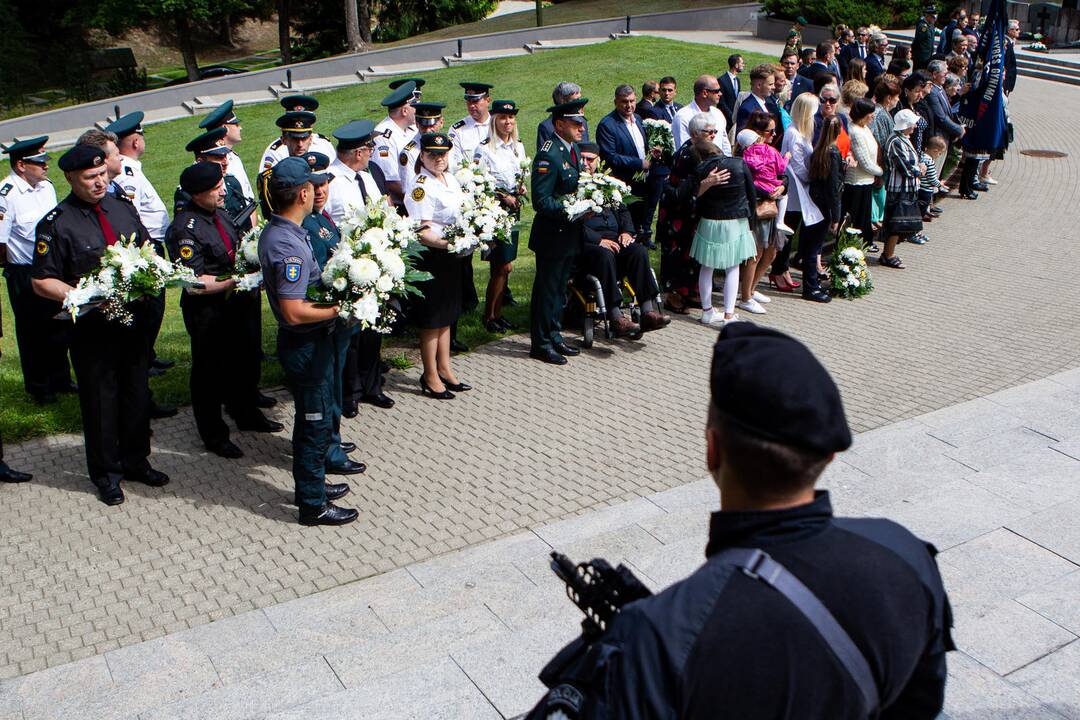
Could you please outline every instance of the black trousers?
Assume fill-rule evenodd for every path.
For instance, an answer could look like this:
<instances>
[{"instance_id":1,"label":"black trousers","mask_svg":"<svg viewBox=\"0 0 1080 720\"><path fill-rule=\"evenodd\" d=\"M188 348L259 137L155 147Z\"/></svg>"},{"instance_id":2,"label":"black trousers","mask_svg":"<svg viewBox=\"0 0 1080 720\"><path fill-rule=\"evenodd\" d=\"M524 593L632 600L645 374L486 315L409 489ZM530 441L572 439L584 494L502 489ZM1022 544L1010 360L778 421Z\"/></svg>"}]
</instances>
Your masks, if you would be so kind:
<instances>
[{"instance_id":1,"label":"black trousers","mask_svg":"<svg viewBox=\"0 0 1080 720\"><path fill-rule=\"evenodd\" d=\"M959 188L960 194L969 194L973 192L972 187L975 182L980 162L976 157L964 156L961 168L961 174Z\"/></svg>"},{"instance_id":2,"label":"black trousers","mask_svg":"<svg viewBox=\"0 0 1080 720\"><path fill-rule=\"evenodd\" d=\"M244 376L244 396L240 398L237 405L227 404L227 411L238 419L255 408L258 401L263 356L262 345L262 291L249 291L232 293L231 300L235 309L235 326L232 331L242 336L236 359L236 372Z\"/></svg>"},{"instance_id":3,"label":"black trousers","mask_svg":"<svg viewBox=\"0 0 1080 720\"><path fill-rule=\"evenodd\" d=\"M769 275L782 275L790 269L792 247L793 243L789 241L785 243L783 247L778 250L769 270ZM801 211L786 212L784 218L784 223L794 230L798 231L802 221L802 215ZM799 238L800 256L803 252L803 246L802 234L800 231Z\"/></svg>"},{"instance_id":4,"label":"black trousers","mask_svg":"<svg viewBox=\"0 0 1080 720\"><path fill-rule=\"evenodd\" d=\"M604 294L605 303L609 313L620 307L622 296L619 283L625 276L638 298L639 302L654 299L659 292L650 269L648 251L642 244L635 242L615 253L599 245L585 244L577 263L578 275L591 274L600 281Z\"/></svg>"},{"instance_id":5,"label":"black trousers","mask_svg":"<svg viewBox=\"0 0 1080 720\"><path fill-rule=\"evenodd\" d=\"M25 389L31 396L38 397L61 390L71 383L68 353L72 329L70 321L52 319L61 309L60 303L36 296L32 288L31 265L7 265L4 270L11 307L15 322L15 331Z\"/></svg>"},{"instance_id":6,"label":"black trousers","mask_svg":"<svg viewBox=\"0 0 1080 720\"><path fill-rule=\"evenodd\" d=\"M99 487L108 487L118 482L126 475L141 475L149 468L150 436L148 388L149 344L147 340L153 311L148 305L150 301L139 301L129 306L136 318L131 326L108 321L98 311L89 314L75 322L71 350L73 364L79 386L79 396L88 471L92 481Z\"/></svg>"},{"instance_id":7,"label":"black trousers","mask_svg":"<svg viewBox=\"0 0 1080 720\"><path fill-rule=\"evenodd\" d=\"M222 416L222 405L228 407L232 415L241 421L254 414L257 383L249 367L255 349L251 348L249 335L243 331L252 302L251 293L236 292L203 296L183 295L181 305L185 325L190 337L192 362L190 381L193 414L200 437L209 448L229 441L230 431Z\"/></svg>"},{"instance_id":8,"label":"black trousers","mask_svg":"<svg viewBox=\"0 0 1080 720\"><path fill-rule=\"evenodd\" d=\"M664 187L668 180L668 173L661 174L650 173L646 181L646 193L643 205L643 215L640 227L651 237L656 212Z\"/></svg>"},{"instance_id":9,"label":"black trousers","mask_svg":"<svg viewBox=\"0 0 1080 720\"><path fill-rule=\"evenodd\" d=\"M383 378L381 371L381 358L382 334L372 330L362 330L351 338L344 368L343 387L343 398L345 403L359 402L366 396L376 395L382 390Z\"/></svg>"},{"instance_id":10,"label":"black trousers","mask_svg":"<svg viewBox=\"0 0 1080 720\"><path fill-rule=\"evenodd\" d=\"M822 220L814 225L804 225L800 232L800 246L803 292L805 294L813 290L820 289L820 279L817 271L818 263L818 256L821 252L829 229L829 221Z\"/></svg>"}]
</instances>

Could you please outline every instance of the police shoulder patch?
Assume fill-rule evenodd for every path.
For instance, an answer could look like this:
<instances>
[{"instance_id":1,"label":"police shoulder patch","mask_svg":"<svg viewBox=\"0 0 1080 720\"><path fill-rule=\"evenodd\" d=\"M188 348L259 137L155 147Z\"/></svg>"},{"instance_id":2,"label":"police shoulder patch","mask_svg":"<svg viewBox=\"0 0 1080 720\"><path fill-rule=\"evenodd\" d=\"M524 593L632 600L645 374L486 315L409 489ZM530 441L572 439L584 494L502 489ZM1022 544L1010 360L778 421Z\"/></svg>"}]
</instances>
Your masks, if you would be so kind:
<instances>
[{"instance_id":1,"label":"police shoulder patch","mask_svg":"<svg viewBox=\"0 0 1080 720\"><path fill-rule=\"evenodd\" d=\"M0 196L5 196L9 193L13 186L11 183L5 183L0 189Z\"/></svg>"},{"instance_id":2,"label":"police shoulder patch","mask_svg":"<svg viewBox=\"0 0 1080 720\"><path fill-rule=\"evenodd\" d=\"M42 256L47 254L49 250L49 243L44 240L37 240L35 248L37 254Z\"/></svg>"},{"instance_id":3,"label":"police shoulder patch","mask_svg":"<svg viewBox=\"0 0 1080 720\"><path fill-rule=\"evenodd\" d=\"M134 176L135 174L133 168L130 166L125 165L123 169L125 174L130 176Z\"/></svg>"},{"instance_id":4,"label":"police shoulder patch","mask_svg":"<svg viewBox=\"0 0 1080 720\"><path fill-rule=\"evenodd\" d=\"M462 119L452 125L451 127L455 129L459 129L465 126L466 122L464 119Z\"/></svg>"},{"instance_id":5,"label":"police shoulder patch","mask_svg":"<svg viewBox=\"0 0 1080 720\"><path fill-rule=\"evenodd\" d=\"M389 146L381 145L377 147L380 157L389 157L390 153Z\"/></svg>"},{"instance_id":6,"label":"police shoulder patch","mask_svg":"<svg viewBox=\"0 0 1080 720\"><path fill-rule=\"evenodd\" d=\"M423 200L425 196L425 190L421 187L417 186L412 190L411 195L412 199L418 202Z\"/></svg>"},{"instance_id":7,"label":"police shoulder patch","mask_svg":"<svg viewBox=\"0 0 1080 720\"><path fill-rule=\"evenodd\" d=\"M551 140L549 140L545 142L541 148L542 153L543 152L547 152L551 150L553 143Z\"/></svg>"},{"instance_id":8,"label":"police shoulder patch","mask_svg":"<svg viewBox=\"0 0 1080 720\"><path fill-rule=\"evenodd\" d=\"M179 241L179 254L182 260L188 260L193 257L195 249L195 242L189 239Z\"/></svg>"},{"instance_id":9,"label":"police shoulder patch","mask_svg":"<svg viewBox=\"0 0 1080 720\"><path fill-rule=\"evenodd\" d=\"M285 279L290 282L296 282L300 279L303 262L302 258L295 256L291 256L284 259Z\"/></svg>"}]
</instances>

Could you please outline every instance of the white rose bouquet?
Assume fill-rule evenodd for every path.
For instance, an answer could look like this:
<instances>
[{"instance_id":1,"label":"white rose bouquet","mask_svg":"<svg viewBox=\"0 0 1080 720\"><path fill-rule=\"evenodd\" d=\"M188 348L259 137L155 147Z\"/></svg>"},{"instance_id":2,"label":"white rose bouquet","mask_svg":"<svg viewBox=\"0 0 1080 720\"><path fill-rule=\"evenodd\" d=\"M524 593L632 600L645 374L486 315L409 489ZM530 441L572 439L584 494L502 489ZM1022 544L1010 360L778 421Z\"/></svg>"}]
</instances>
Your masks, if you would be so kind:
<instances>
[{"instance_id":1,"label":"white rose bouquet","mask_svg":"<svg viewBox=\"0 0 1080 720\"><path fill-rule=\"evenodd\" d=\"M616 209L631 197L628 185L602 169L596 173L580 173L577 191L573 196L567 196L564 200L564 208L570 220L575 221L588 213L600 213L606 208Z\"/></svg>"},{"instance_id":2,"label":"white rose bouquet","mask_svg":"<svg viewBox=\"0 0 1080 720\"><path fill-rule=\"evenodd\" d=\"M510 242L515 220L501 205L496 194L496 180L484 165L474 160L461 166L454 174L461 186L465 196L461 209L460 220L444 228L442 238L448 241L447 251L461 255L468 255L478 249L485 251L490 243L495 241Z\"/></svg>"},{"instance_id":3,"label":"white rose bouquet","mask_svg":"<svg viewBox=\"0 0 1080 720\"><path fill-rule=\"evenodd\" d=\"M829 264L832 294L849 299L861 298L873 290L873 283L867 266L861 231L856 228L847 227L838 239Z\"/></svg>"},{"instance_id":4,"label":"white rose bouquet","mask_svg":"<svg viewBox=\"0 0 1080 720\"><path fill-rule=\"evenodd\" d=\"M645 142L646 148L660 147L662 152L661 162L670 163L675 151L674 140L670 122L652 118L643 120L645 131Z\"/></svg>"},{"instance_id":5,"label":"white rose bouquet","mask_svg":"<svg viewBox=\"0 0 1080 720\"><path fill-rule=\"evenodd\" d=\"M341 240L328 260L321 276L322 286L310 288L308 298L321 303L339 305L339 315L342 319L382 333L389 333L397 313L391 300L418 293L414 284L430 279L430 274L416 269L415 262L421 250L415 223L400 217L384 197L361 208L351 207L347 218L340 224Z\"/></svg>"},{"instance_id":6,"label":"white rose bouquet","mask_svg":"<svg viewBox=\"0 0 1080 720\"><path fill-rule=\"evenodd\" d=\"M267 223L264 219L244 235L236 252L234 264L234 271L230 274L216 278L222 280L232 279L236 281L236 291L247 291L256 290L261 287L263 280L261 265L258 252L258 240Z\"/></svg>"},{"instance_id":7,"label":"white rose bouquet","mask_svg":"<svg viewBox=\"0 0 1080 720\"><path fill-rule=\"evenodd\" d=\"M108 320L131 326L133 317L126 304L148 297L155 297L164 289L170 287L203 287L191 270L180 264L174 264L157 254L150 243L137 245L134 238L121 236L116 244L106 248L98 269L80 278L75 288L68 292L63 303L64 310L69 313L73 321L95 307L100 307Z\"/></svg>"}]
</instances>

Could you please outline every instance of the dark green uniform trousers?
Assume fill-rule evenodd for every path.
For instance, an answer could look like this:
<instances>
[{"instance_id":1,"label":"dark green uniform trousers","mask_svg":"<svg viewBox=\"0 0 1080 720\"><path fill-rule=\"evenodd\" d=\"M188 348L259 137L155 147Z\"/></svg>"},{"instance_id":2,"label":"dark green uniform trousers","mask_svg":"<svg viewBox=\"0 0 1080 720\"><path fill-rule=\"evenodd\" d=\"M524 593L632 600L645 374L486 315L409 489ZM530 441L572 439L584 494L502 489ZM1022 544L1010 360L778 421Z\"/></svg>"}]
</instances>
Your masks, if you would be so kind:
<instances>
[{"instance_id":1,"label":"dark green uniform trousers","mask_svg":"<svg viewBox=\"0 0 1080 720\"><path fill-rule=\"evenodd\" d=\"M293 437L293 471L296 495L300 505L321 508L325 503L325 464L333 433L333 420L335 375L341 375L337 363L334 327L330 326L307 332L295 332L285 328L279 328L277 346L278 358L284 370L287 383L294 397L295 409Z\"/></svg>"},{"instance_id":2,"label":"dark green uniform trousers","mask_svg":"<svg viewBox=\"0 0 1080 720\"><path fill-rule=\"evenodd\" d=\"M338 321L333 334L334 366L334 374L332 386L332 430L330 443L326 457L325 468L329 470L343 466L348 459L341 447L340 425L343 406L343 378L347 354L352 338L358 329L347 325L343 322Z\"/></svg>"},{"instance_id":3,"label":"dark green uniform trousers","mask_svg":"<svg viewBox=\"0 0 1080 720\"><path fill-rule=\"evenodd\" d=\"M536 256L536 272L532 292L531 307L531 346L533 350L551 349L554 344L563 342L561 331L561 321L566 300L567 284L575 264L576 254L572 252L560 257Z\"/></svg>"}]
</instances>

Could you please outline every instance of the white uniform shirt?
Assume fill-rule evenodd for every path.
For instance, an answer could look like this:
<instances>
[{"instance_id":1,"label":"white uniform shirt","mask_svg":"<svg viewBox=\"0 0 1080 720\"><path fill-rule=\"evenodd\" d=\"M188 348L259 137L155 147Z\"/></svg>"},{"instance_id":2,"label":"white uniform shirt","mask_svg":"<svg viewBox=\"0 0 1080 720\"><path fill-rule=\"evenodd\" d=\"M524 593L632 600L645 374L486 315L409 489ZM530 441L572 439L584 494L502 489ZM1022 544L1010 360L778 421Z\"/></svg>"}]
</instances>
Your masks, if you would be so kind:
<instances>
[{"instance_id":1,"label":"white uniform shirt","mask_svg":"<svg viewBox=\"0 0 1080 720\"><path fill-rule=\"evenodd\" d=\"M261 168L265 170L273 167L279 161L289 156L288 148L282 139L279 137L268 145L262 156ZM331 160L336 157L336 150L329 139L315 132L309 147L309 152L318 152L324 154ZM232 157L230 154L230 166Z\"/></svg>"},{"instance_id":2,"label":"white uniform shirt","mask_svg":"<svg viewBox=\"0 0 1080 720\"><path fill-rule=\"evenodd\" d=\"M676 148L681 147L690 138L688 127L690 120L698 114L705 112L709 115L711 123L716 127L717 131L715 142L727 157L732 156L732 149L727 134L726 120L722 112L715 105L707 111L700 110L695 102L691 102L677 112L673 126L674 143Z\"/></svg>"},{"instance_id":3,"label":"white uniform shirt","mask_svg":"<svg viewBox=\"0 0 1080 720\"><path fill-rule=\"evenodd\" d=\"M400 169L399 158L401 150L404 146L417 132L415 125L403 129L388 116L381 121L375 128L375 133L373 137L376 147L372 154L371 160L383 171L386 182L400 182L405 186Z\"/></svg>"},{"instance_id":4,"label":"white uniform shirt","mask_svg":"<svg viewBox=\"0 0 1080 720\"><path fill-rule=\"evenodd\" d=\"M521 182L521 161L527 157L522 143L517 141L505 142L496 138L483 140L475 152L474 157L487 167L496 179L497 187L514 193ZM527 174L525 183L527 186Z\"/></svg>"},{"instance_id":5,"label":"white uniform shirt","mask_svg":"<svg viewBox=\"0 0 1080 720\"><path fill-rule=\"evenodd\" d=\"M478 123L470 115L454 123L449 130L448 135L456 147L460 149L461 156L465 158L472 158L477 148L482 141L489 137L491 118L489 114L487 123Z\"/></svg>"},{"instance_id":6,"label":"white uniform shirt","mask_svg":"<svg viewBox=\"0 0 1080 720\"><path fill-rule=\"evenodd\" d=\"M442 228L455 222L460 215L464 194L456 178L449 172L443 172L443 183L436 179L424 167L414 180L412 189L405 196L405 204L409 217L414 220L427 220L432 222L441 233Z\"/></svg>"},{"instance_id":7,"label":"white uniform shirt","mask_svg":"<svg viewBox=\"0 0 1080 720\"><path fill-rule=\"evenodd\" d=\"M230 151L227 156L228 164L226 174L233 176L240 184L245 199L250 200L255 198L253 189L241 159L235 151Z\"/></svg>"},{"instance_id":8,"label":"white uniform shirt","mask_svg":"<svg viewBox=\"0 0 1080 720\"><path fill-rule=\"evenodd\" d=\"M135 206L142 222L154 242L162 242L170 220L167 208L141 169L141 161L122 155L122 170L115 180Z\"/></svg>"},{"instance_id":9,"label":"white uniform shirt","mask_svg":"<svg viewBox=\"0 0 1080 720\"><path fill-rule=\"evenodd\" d=\"M355 171L343 163L336 157L327 170L334 178L329 187L328 198L324 209L335 223L339 225L351 211L350 208L361 208L364 204L364 198L358 182L363 182L368 195L369 202L376 200L382 196L374 179L368 171Z\"/></svg>"},{"instance_id":10,"label":"white uniform shirt","mask_svg":"<svg viewBox=\"0 0 1080 720\"><path fill-rule=\"evenodd\" d=\"M32 263L36 239L36 226L41 218L57 205L57 198L54 186L49 180L45 179L33 187L23 178L12 172L0 184L0 245L7 245L7 262L13 265L28 265Z\"/></svg>"}]
</instances>

